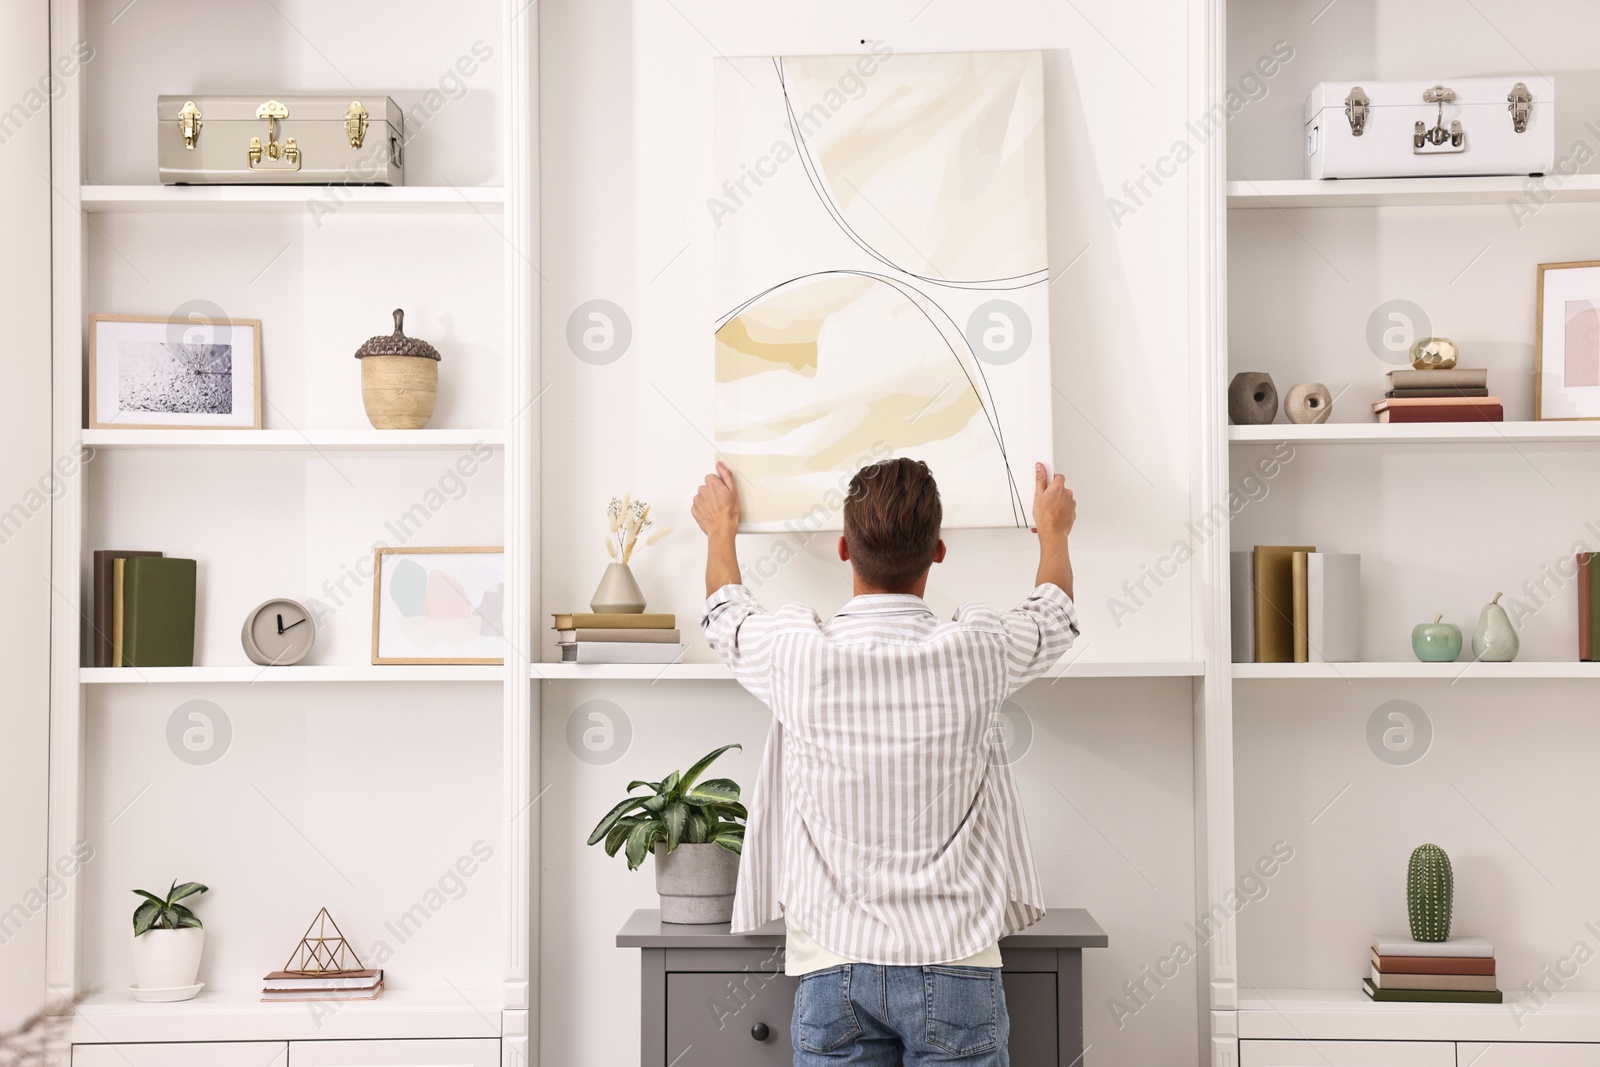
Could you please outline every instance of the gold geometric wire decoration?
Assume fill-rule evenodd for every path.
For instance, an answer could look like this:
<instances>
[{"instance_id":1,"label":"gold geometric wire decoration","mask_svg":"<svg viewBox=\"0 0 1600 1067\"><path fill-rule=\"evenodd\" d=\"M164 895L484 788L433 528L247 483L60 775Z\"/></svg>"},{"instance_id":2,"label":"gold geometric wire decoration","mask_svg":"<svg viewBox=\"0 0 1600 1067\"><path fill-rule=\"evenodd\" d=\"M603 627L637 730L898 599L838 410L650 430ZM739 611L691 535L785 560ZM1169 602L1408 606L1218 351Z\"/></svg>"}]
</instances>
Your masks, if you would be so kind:
<instances>
[{"instance_id":1,"label":"gold geometric wire decoration","mask_svg":"<svg viewBox=\"0 0 1600 1067\"><path fill-rule=\"evenodd\" d=\"M307 975L324 975L350 970L364 970L362 963L324 906L320 910L283 969L288 973ZM327 936L330 926L334 936ZM352 959L355 967L347 966Z\"/></svg>"}]
</instances>

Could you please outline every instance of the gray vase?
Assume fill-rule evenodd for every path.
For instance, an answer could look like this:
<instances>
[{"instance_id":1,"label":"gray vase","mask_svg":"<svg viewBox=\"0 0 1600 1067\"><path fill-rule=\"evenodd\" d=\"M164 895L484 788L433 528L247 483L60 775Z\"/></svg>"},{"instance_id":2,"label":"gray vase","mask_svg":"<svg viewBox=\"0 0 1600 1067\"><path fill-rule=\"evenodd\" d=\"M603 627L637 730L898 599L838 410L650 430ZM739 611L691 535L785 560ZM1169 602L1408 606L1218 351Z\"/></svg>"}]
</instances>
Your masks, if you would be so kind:
<instances>
[{"instance_id":1,"label":"gray vase","mask_svg":"<svg viewBox=\"0 0 1600 1067\"><path fill-rule=\"evenodd\" d=\"M1263 372L1242 372L1235 375L1230 383L1228 391L1228 406L1230 422L1236 425L1258 425L1271 423L1276 416L1279 402L1276 388L1270 375Z\"/></svg>"},{"instance_id":2,"label":"gray vase","mask_svg":"<svg viewBox=\"0 0 1600 1067\"><path fill-rule=\"evenodd\" d=\"M704 843L682 843L670 853L665 851L665 845L659 842L655 847L656 890L660 898L662 921L679 924L704 924L731 922L740 857L716 844Z\"/></svg>"},{"instance_id":3,"label":"gray vase","mask_svg":"<svg viewBox=\"0 0 1600 1067\"><path fill-rule=\"evenodd\" d=\"M627 614L642 613L646 606L645 598L627 565L614 562L608 565L590 603L591 610L597 613L623 613Z\"/></svg>"}]
</instances>

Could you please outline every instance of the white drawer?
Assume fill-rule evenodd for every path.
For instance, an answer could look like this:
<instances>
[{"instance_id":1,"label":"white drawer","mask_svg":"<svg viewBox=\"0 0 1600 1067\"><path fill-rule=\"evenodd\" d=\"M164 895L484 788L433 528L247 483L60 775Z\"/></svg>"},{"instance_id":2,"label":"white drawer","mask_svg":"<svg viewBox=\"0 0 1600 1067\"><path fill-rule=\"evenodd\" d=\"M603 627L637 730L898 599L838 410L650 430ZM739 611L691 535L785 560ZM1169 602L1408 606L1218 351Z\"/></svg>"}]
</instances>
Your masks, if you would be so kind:
<instances>
[{"instance_id":1,"label":"white drawer","mask_svg":"<svg viewBox=\"0 0 1600 1067\"><path fill-rule=\"evenodd\" d=\"M1456 1067L1456 1048L1454 1042L1366 1041L1292 1041L1247 1039L1239 1042L1241 1067Z\"/></svg>"},{"instance_id":2,"label":"white drawer","mask_svg":"<svg viewBox=\"0 0 1600 1067\"><path fill-rule=\"evenodd\" d=\"M1500 1042L1496 1043L1458 1043L1458 1056L1460 1064L1471 1064L1475 1067L1600 1067L1600 1044L1575 1043Z\"/></svg>"},{"instance_id":3,"label":"white drawer","mask_svg":"<svg viewBox=\"0 0 1600 1067\"><path fill-rule=\"evenodd\" d=\"M72 1046L72 1067L288 1067L288 1046L286 1042L191 1042L187 1043L109 1044L81 1044Z\"/></svg>"},{"instance_id":4,"label":"white drawer","mask_svg":"<svg viewBox=\"0 0 1600 1067\"><path fill-rule=\"evenodd\" d=\"M496 1039L457 1039L439 1040L404 1040L296 1041L290 1043L289 1067L500 1067L500 1042Z\"/></svg>"}]
</instances>

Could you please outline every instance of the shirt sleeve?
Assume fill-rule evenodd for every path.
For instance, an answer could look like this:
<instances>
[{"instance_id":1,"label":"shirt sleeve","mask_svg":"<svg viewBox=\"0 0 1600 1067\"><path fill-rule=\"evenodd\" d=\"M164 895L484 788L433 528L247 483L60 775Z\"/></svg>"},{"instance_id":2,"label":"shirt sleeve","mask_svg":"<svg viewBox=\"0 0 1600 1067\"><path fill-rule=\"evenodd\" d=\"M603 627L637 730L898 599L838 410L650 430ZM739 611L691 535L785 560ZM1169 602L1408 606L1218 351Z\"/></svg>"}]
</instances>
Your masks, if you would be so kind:
<instances>
[{"instance_id":1,"label":"shirt sleeve","mask_svg":"<svg viewBox=\"0 0 1600 1067\"><path fill-rule=\"evenodd\" d=\"M707 598L702 623L703 631L710 646L728 666L739 683L770 708L772 704L772 648L778 616L764 608L744 584L729 584L718 589Z\"/></svg>"},{"instance_id":2,"label":"shirt sleeve","mask_svg":"<svg viewBox=\"0 0 1600 1067\"><path fill-rule=\"evenodd\" d=\"M1038 586L1026 600L1003 616L1007 634L1007 691L1013 692L1044 674L1072 645L1080 630L1073 601L1061 588L1049 582Z\"/></svg>"}]
</instances>

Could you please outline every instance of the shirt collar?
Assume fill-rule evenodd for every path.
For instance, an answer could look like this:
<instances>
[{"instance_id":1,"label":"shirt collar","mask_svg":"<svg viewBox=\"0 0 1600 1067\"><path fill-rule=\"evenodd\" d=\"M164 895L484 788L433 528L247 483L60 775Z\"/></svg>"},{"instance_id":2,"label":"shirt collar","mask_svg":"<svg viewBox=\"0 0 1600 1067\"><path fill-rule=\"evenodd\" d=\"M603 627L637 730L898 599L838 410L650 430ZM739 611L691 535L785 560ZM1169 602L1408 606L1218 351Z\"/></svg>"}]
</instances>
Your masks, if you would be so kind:
<instances>
[{"instance_id":1,"label":"shirt collar","mask_svg":"<svg viewBox=\"0 0 1600 1067\"><path fill-rule=\"evenodd\" d=\"M932 610L923 598L912 594L864 594L852 597L836 614L836 616L901 614L921 612L932 614Z\"/></svg>"}]
</instances>

